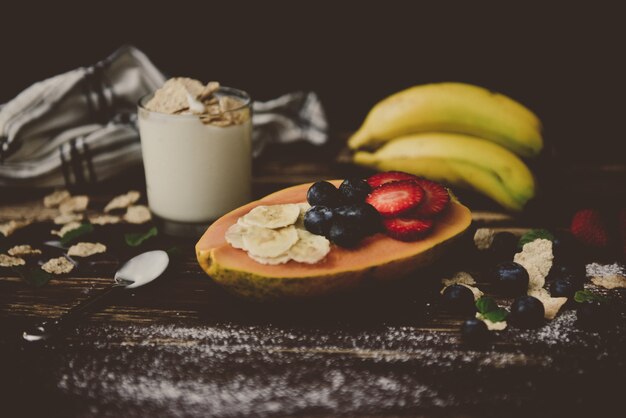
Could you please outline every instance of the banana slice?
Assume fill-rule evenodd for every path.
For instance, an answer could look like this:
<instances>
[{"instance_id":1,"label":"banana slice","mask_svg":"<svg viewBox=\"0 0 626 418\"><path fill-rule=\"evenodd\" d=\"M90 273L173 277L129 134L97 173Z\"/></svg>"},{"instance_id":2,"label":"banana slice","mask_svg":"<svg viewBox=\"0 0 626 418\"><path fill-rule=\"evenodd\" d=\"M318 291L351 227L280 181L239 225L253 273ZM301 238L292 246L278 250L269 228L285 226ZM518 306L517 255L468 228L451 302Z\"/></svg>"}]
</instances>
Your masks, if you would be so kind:
<instances>
[{"instance_id":1,"label":"banana slice","mask_svg":"<svg viewBox=\"0 0 626 418\"><path fill-rule=\"evenodd\" d=\"M248 254L250 258L251 258L255 261L261 264L272 265L284 264L285 263L291 260L290 256L287 254L283 254L279 256L275 257L263 257L255 256L251 254Z\"/></svg>"},{"instance_id":2,"label":"banana slice","mask_svg":"<svg viewBox=\"0 0 626 418\"><path fill-rule=\"evenodd\" d=\"M290 258L297 262L312 264L316 263L324 258L330 251L330 241L323 236L315 235L305 230L299 229L297 231L299 240L287 251Z\"/></svg>"},{"instance_id":3,"label":"banana slice","mask_svg":"<svg viewBox=\"0 0 626 418\"><path fill-rule=\"evenodd\" d=\"M294 224L300 214L300 208L298 204L285 204L279 205L259 206L253 209L247 214L243 216L243 221L250 225L273 229L289 226Z\"/></svg>"},{"instance_id":4,"label":"banana slice","mask_svg":"<svg viewBox=\"0 0 626 418\"><path fill-rule=\"evenodd\" d=\"M248 234L253 227L249 225L241 224L239 222L234 224L229 227L225 234L225 239L229 244L235 248L241 249L245 249L244 247L243 238L244 234Z\"/></svg>"},{"instance_id":5,"label":"banana slice","mask_svg":"<svg viewBox=\"0 0 626 418\"><path fill-rule=\"evenodd\" d=\"M264 257L277 257L287 252L298 240L298 234L295 226L290 226L278 229L273 229L256 227L252 228L244 234L242 239L243 247L251 256Z\"/></svg>"},{"instance_id":6,"label":"banana slice","mask_svg":"<svg viewBox=\"0 0 626 418\"><path fill-rule=\"evenodd\" d=\"M301 229L305 229L304 222L304 217L307 211L311 206L311 205L306 202L302 203L299 203L298 205L300 209L300 213L295 223L296 228Z\"/></svg>"}]
</instances>

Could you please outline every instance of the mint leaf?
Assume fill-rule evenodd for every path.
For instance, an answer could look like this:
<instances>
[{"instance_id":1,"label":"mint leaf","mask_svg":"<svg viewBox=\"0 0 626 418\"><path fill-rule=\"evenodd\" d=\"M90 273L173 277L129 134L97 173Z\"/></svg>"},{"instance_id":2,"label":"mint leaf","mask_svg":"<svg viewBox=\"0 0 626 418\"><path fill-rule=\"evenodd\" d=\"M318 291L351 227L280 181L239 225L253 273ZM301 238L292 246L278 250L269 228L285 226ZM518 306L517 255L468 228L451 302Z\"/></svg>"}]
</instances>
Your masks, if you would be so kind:
<instances>
[{"instance_id":1,"label":"mint leaf","mask_svg":"<svg viewBox=\"0 0 626 418\"><path fill-rule=\"evenodd\" d=\"M495 309L485 313L482 313L483 318L487 319L492 322L498 322L503 321L507 318L508 314L508 311L503 308L499 307Z\"/></svg>"},{"instance_id":2,"label":"mint leaf","mask_svg":"<svg viewBox=\"0 0 626 418\"><path fill-rule=\"evenodd\" d=\"M94 230L92 223L82 223L78 228L71 230L64 234L60 241L61 245L65 247L71 243L77 240L78 238L90 233Z\"/></svg>"},{"instance_id":3,"label":"mint leaf","mask_svg":"<svg viewBox=\"0 0 626 418\"><path fill-rule=\"evenodd\" d=\"M126 244L132 247L140 246L144 242L150 238L158 235L158 230L156 226L154 226L147 231L142 233L126 233L124 236Z\"/></svg>"},{"instance_id":4,"label":"mint leaf","mask_svg":"<svg viewBox=\"0 0 626 418\"><path fill-rule=\"evenodd\" d=\"M498 309L498 305L497 304L493 298L487 296L483 296L476 301L476 307L479 313L483 314L494 310Z\"/></svg>"},{"instance_id":5,"label":"mint leaf","mask_svg":"<svg viewBox=\"0 0 626 418\"><path fill-rule=\"evenodd\" d=\"M607 299L597 294L591 292L587 290L580 290L575 293L574 300L579 303L588 302L605 302L606 300Z\"/></svg>"},{"instance_id":6,"label":"mint leaf","mask_svg":"<svg viewBox=\"0 0 626 418\"><path fill-rule=\"evenodd\" d=\"M21 278L29 284L33 286L38 287L45 285L54 276L38 267L17 267L13 269Z\"/></svg>"},{"instance_id":7,"label":"mint leaf","mask_svg":"<svg viewBox=\"0 0 626 418\"><path fill-rule=\"evenodd\" d=\"M545 239L553 241L555 237L550 231L543 229L534 229L529 231L522 235L522 236L518 242L518 249L522 249L524 245L535 240L540 239Z\"/></svg>"}]
</instances>

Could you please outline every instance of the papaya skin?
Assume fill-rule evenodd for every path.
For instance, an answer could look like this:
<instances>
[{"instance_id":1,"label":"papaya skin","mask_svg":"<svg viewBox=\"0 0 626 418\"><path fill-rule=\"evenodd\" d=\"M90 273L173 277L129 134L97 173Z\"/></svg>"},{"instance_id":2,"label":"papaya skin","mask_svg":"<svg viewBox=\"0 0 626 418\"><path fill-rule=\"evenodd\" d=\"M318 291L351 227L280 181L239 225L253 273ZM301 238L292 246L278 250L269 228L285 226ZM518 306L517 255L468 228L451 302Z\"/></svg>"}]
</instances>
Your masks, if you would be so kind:
<instances>
[{"instance_id":1,"label":"papaya skin","mask_svg":"<svg viewBox=\"0 0 626 418\"><path fill-rule=\"evenodd\" d=\"M241 207L225 215L212 224L196 244L196 254L198 262L204 271L215 281L231 292L246 298L262 301L293 298L307 298L344 292L372 282L384 282L401 278L431 264L445 254L447 248L468 229L471 223L471 212L464 206L454 200L448 209L437 221L434 229L430 235L422 240L408 243L395 240L383 234L377 234L364 240L360 246L352 250L333 246L325 260L313 265L291 261L283 265L271 266L256 263L242 250L232 248L224 239L224 232L242 216L258 205L306 202L306 193L311 183L284 189ZM333 184L341 184L340 179Z\"/></svg>"}]
</instances>

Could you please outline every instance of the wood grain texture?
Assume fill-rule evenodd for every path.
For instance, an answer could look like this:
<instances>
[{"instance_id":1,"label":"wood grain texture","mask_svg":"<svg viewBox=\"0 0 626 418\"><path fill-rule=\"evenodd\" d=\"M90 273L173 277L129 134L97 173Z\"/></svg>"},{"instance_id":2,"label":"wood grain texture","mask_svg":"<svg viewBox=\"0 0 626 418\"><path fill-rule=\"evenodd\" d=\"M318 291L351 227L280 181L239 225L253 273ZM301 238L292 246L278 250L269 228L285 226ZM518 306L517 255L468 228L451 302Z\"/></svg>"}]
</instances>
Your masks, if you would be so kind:
<instances>
[{"instance_id":1,"label":"wood grain texture","mask_svg":"<svg viewBox=\"0 0 626 418\"><path fill-rule=\"evenodd\" d=\"M126 247L121 236L127 227L116 226L96 231L96 237L109 245L107 254L80 261L77 270L66 276L55 278L43 287L31 287L9 270L0 270L0 387L7 416L266 416L426 416L577 416L586 412L601 416L619 416L626 363L626 295L623 290L601 291L589 283L585 286L606 295L615 314L615 323L605 331L594 333L576 329L574 312L570 309L539 330L506 329L481 347L469 347L460 340L458 328L465 317L445 313L439 304L440 279L462 269L474 273L486 294L493 291L484 274L490 262L461 246L442 263L389 286L309 302L256 304L232 297L206 277L194 260L193 241L160 236L138 249ZM140 251L178 246L184 255L163 277L145 288L123 294L96 311L64 338L41 345L23 344L19 336L24 328L41 320L57 317L92 292L109 284L118 265ZM295 183L362 173L335 160L339 145L326 148L310 148L295 161L289 150L274 154L270 161L256 161L254 189L256 197ZM518 231L551 223L539 218L513 218L475 200L474 224ZM49 222L33 225L2 242L0 252L16 242L42 245L53 225ZM122 185L108 184L93 192L90 210L99 211L112 196L131 187L143 187L140 172ZM46 191L28 191L0 208L0 219L9 219L37 204ZM55 255L55 249L46 248L43 258ZM497 298L498 302L507 305L511 299Z\"/></svg>"}]
</instances>

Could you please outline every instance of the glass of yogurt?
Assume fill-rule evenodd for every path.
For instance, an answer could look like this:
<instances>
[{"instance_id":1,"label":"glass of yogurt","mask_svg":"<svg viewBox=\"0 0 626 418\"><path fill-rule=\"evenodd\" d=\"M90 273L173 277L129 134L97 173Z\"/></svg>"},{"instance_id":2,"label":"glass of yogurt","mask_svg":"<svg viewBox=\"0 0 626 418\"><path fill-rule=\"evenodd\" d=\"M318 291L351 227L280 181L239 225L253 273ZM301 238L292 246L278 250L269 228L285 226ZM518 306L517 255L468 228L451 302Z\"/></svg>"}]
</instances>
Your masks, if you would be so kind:
<instances>
[{"instance_id":1,"label":"glass of yogurt","mask_svg":"<svg viewBox=\"0 0 626 418\"><path fill-rule=\"evenodd\" d=\"M190 78L174 78L167 81L162 88L140 100L138 108L138 121L146 180L148 202L152 213L164 221L165 232L174 235L198 235L212 221L235 208L249 202L251 198L251 152L252 118L251 99L246 92L211 82L206 85Z\"/></svg>"}]
</instances>

